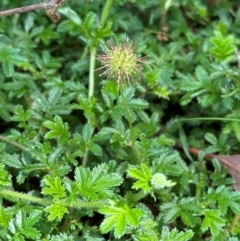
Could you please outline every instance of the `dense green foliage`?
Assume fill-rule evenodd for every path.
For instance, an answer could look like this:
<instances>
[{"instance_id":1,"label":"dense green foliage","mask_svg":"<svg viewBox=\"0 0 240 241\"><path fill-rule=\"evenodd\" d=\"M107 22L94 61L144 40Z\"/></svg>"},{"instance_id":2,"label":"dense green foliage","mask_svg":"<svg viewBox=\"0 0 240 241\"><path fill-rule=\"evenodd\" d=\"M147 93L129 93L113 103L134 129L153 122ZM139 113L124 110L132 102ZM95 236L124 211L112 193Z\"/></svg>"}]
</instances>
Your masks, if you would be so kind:
<instances>
[{"instance_id":1,"label":"dense green foliage","mask_svg":"<svg viewBox=\"0 0 240 241\"><path fill-rule=\"evenodd\" d=\"M238 37L240 26L240 9L238 1L147 0L104 0L72 0L64 3L58 10L62 19L54 24L43 10L0 18L0 116L1 120L0 151L0 241L40 240L45 241L75 241L79 240L96 241L112 240L157 241L176 241L199 240L235 241L240 240L240 192L233 188L233 179L217 160L205 157L205 153L216 153L231 155L240 153L240 114L239 110L240 92L240 54L237 49L240 44ZM19 1L3 0L0 4L1 10L33 4L32 0ZM197 155L192 155L190 147L199 150ZM123 46L115 55L116 46Z\"/></svg>"}]
</instances>

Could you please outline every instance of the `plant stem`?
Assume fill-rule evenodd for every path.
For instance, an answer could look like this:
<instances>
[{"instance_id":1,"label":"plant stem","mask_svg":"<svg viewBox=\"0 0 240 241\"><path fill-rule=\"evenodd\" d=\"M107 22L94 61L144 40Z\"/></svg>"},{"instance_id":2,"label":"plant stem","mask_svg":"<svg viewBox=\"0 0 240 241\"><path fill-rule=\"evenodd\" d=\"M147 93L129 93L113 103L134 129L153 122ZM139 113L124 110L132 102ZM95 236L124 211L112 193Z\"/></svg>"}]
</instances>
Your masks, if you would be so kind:
<instances>
[{"instance_id":1,"label":"plant stem","mask_svg":"<svg viewBox=\"0 0 240 241\"><path fill-rule=\"evenodd\" d=\"M48 206L53 204L56 203L64 206L76 208L97 208L107 204L107 202L105 201L87 202L82 201L71 203L67 200L60 200L56 201L49 199L40 198L36 197L26 194L20 193L18 192L5 189L0 189L0 194L10 196L16 198L27 200L27 201L37 203L41 205Z\"/></svg>"},{"instance_id":2,"label":"plant stem","mask_svg":"<svg viewBox=\"0 0 240 241\"><path fill-rule=\"evenodd\" d=\"M12 197L26 200L32 202L38 203L42 205L48 205L52 204L52 201L47 199L39 198L26 194L21 193L14 191L4 189L0 189L0 194L5 195L11 196Z\"/></svg>"},{"instance_id":3,"label":"plant stem","mask_svg":"<svg viewBox=\"0 0 240 241\"><path fill-rule=\"evenodd\" d=\"M88 93L89 100L94 93L95 81L94 74L95 66L96 52L97 54L98 39L96 39L95 43L91 46L90 47L90 57L89 76L89 95ZM113 2L113 0L107 0L105 3L101 17L100 22L100 28L104 26L112 4ZM82 166L86 166L87 165L88 157L89 150L87 149L84 155L82 162Z\"/></svg>"},{"instance_id":4,"label":"plant stem","mask_svg":"<svg viewBox=\"0 0 240 241\"><path fill-rule=\"evenodd\" d=\"M126 101L122 88L122 84L120 84L120 91L122 98L125 110L126 110L126 114L129 125L131 141L131 145L138 161L140 163L141 163L141 159L140 154L137 148L135 143L134 132L132 125L131 117L127 106Z\"/></svg>"},{"instance_id":5,"label":"plant stem","mask_svg":"<svg viewBox=\"0 0 240 241\"><path fill-rule=\"evenodd\" d=\"M229 97L240 91L239 87L238 89L237 87L236 89L229 93L225 95L222 95L222 97Z\"/></svg>"},{"instance_id":6,"label":"plant stem","mask_svg":"<svg viewBox=\"0 0 240 241\"><path fill-rule=\"evenodd\" d=\"M88 157L89 151L89 149L87 148L84 154L84 156L82 161L82 165L84 168L87 164Z\"/></svg>"},{"instance_id":7,"label":"plant stem","mask_svg":"<svg viewBox=\"0 0 240 241\"><path fill-rule=\"evenodd\" d=\"M240 218L240 214L235 214L234 218L229 228L228 227L228 232L231 233L231 232L238 223L238 222Z\"/></svg>"},{"instance_id":8,"label":"plant stem","mask_svg":"<svg viewBox=\"0 0 240 241\"><path fill-rule=\"evenodd\" d=\"M89 75L89 91L88 96L89 100L93 95L94 93L95 79L94 77L95 61L97 49L95 46L91 46L93 47L90 47L90 58ZM83 164L81 165L85 167L87 164L89 151L87 148L83 157L82 163ZM89 120L88 121L89 123Z\"/></svg>"},{"instance_id":9,"label":"plant stem","mask_svg":"<svg viewBox=\"0 0 240 241\"><path fill-rule=\"evenodd\" d=\"M104 6L104 7L101 17L100 23L100 27L103 27L105 24L107 18L110 11L111 6L113 2L113 0L107 0Z\"/></svg>"},{"instance_id":10,"label":"plant stem","mask_svg":"<svg viewBox=\"0 0 240 241\"><path fill-rule=\"evenodd\" d=\"M28 149L24 146L16 142L12 142L6 139L6 137L4 137L4 136L0 134L0 140L4 141L10 144L19 148L23 150L24 150Z\"/></svg>"},{"instance_id":11,"label":"plant stem","mask_svg":"<svg viewBox=\"0 0 240 241\"><path fill-rule=\"evenodd\" d=\"M233 121L240 122L240 119L229 118L213 117L194 117L192 118L187 118L175 119L176 122L194 121L215 121L213 120L220 121Z\"/></svg>"},{"instance_id":12,"label":"plant stem","mask_svg":"<svg viewBox=\"0 0 240 241\"><path fill-rule=\"evenodd\" d=\"M95 62L97 49L98 43L98 39L97 39L94 44L90 48L90 60L89 77L89 98L93 95L94 91L95 80L94 77ZM113 0L107 0L104 6L100 21L100 26L98 27L102 28L105 24L106 20L110 10L111 6L113 2Z\"/></svg>"},{"instance_id":13,"label":"plant stem","mask_svg":"<svg viewBox=\"0 0 240 241\"><path fill-rule=\"evenodd\" d=\"M133 201L137 202L138 201L142 199L148 195L148 193L143 191L142 189L141 191L140 191L133 196Z\"/></svg>"},{"instance_id":14,"label":"plant stem","mask_svg":"<svg viewBox=\"0 0 240 241\"><path fill-rule=\"evenodd\" d=\"M95 82L94 75L95 64L96 52L97 50L95 46L92 46L90 49L90 60L89 77L89 93L88 97L91 98L92 95L93 97L94 89Z\"/></svg>"}]
</instances>

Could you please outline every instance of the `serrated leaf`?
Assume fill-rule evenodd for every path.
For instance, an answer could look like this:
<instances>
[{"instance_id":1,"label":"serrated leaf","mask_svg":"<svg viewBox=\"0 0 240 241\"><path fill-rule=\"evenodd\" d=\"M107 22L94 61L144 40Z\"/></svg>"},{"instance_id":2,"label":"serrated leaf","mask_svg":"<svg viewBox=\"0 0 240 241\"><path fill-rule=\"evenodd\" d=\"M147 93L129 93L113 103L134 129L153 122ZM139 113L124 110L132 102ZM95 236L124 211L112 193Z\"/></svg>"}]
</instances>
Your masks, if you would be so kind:
<instances>
[{"instance_id":1,"label":"serrated leaf","mask_svg":"<svg viewBox=\"0 0 240 241\"><path fill-rule=\"evenodd\" d=\"M179 154L175 152L175 153L169 155L165 154L162 155L154 161L154 162L156 166L156 171L166 174L175 175L177 176L182 174L184 170L185 171L188 171L188 169L186 165L179 155Z\"/></svg>"},{"instance_id":2,"label":"serrated leaf","mask_svg":"<svg viewBox=\"0 0 240 241\"><path fill-rule=\"evenodd\" d=\"M48 216L49 221L52 221L56 219L60 220L62 219L64 214L68 213L68 209L66 207L56 203L55 204L48 206L45 210L50 213Z\"/></svg>"},{"instance_id":3,"label":"serrated leaf","mask_svg":"<svg viewBox=\"0 0 240 241\"><path fill-rule=\"evenodd\" d=\"M150 184L150 181L152 176L152 172L145 164L141 164L140 167L137 167L133 166L129 168L127 172L130 177L137 179L137 180L134 184L132 188L137 189L142 189L146 192L150 191L152 188Z\"/></svg>"},{"instance_id":4,"label":"serrated leaf","mask_svg":"<svg viewBox=\"0 0 240 241\"><path fill-rule=\"evenodd\" d=\"M240 213L240 203L239 205L240 197L240 193L238 192L228 190L225 186L221 185L223 186L219 186L216 190L210 189L206 197L210 200L218 203L218 209L222 212L220 213L224 214L226 213L228 208L232 209L232 211L236 213Z\"/></svg>"},{"instance_id":5,"label":"serrated leaf","mask_svg":"<svg viewBox=\"0 0 240 241\"><path fill-rule=\"evenodd\" d=\"M121 213L123 214L119 214L118 217L118 219L116 221L114 235L116 238L120 238L122 236L126 229L127 223L127 219L125 215L126 214Z\"/></svg>"},{"instance_id":6,"label":"serrated leaf","mask_svg":"<svg viewBox=\"0 0 240 241\"><path fill-rule=\"evenodd\" d=\"M200 81L202 83L206 83L208 79L209 78L207 73L205 69L201 66L197 66L195 70L195 74L199 82Z\"/></svg>"},{"instance_id":7,"label":"serrated leaf","mask_svg":"<svg viewBox=\"0 0 240 241\"><path fill-rule=\"evenodd\" d=\"M101 146L95 143L91 143L88 148L89 148L89 149L94 155L101 156L103 152Z\"/></svg>"},{"instance_id":8,"label":"serrated leaf","mask_svg":"<svg viewBox=\"0 0 240 241\"><path fill-rule=\"evenodd\" d=\"M112 228L113 227L114 227L116 221L116 217L115 216L111 216L106 218L105 218L101 224L100 228L102 233L105 234L109 232Z\"/></svg>"},{"instance_id":9,"label":"serrated leaf","mask_svg":"<svg viewBox=\"0 0 240 241\"><path fill-rule=\"evenodd\" d=\"M0 226L4 228L7 228L11 219L11 217L12 217L10 213L8 213L1 205L0 207Z\"/></svg>"},{"instance_id":10,"label":"serrated leaf","mask_svg":"<svg viewBox=\"0 0 240 241\"><path fill-rule=\"evenodd\" d=\"M206 231L209 228L213 236L217 236L219 233L221 229L225 224L225 220L219 216L221 216L221 214L219 210L204 210L204 213L205 217L202 223L201 228L202 231Z\"/></svg>"},{"instance_id":11,"label":"serrated leaf","mask_svg":"<svg viewBox=\"0 0 240 241\"><path fill-rule=\"evenodd\" d=\"M94 129L93 128L91 125L87 124L86 124L83 129L83 133L82 134L84 142L85 142L91 139L91 138L93 134Z\"/></svg>"},{"instance_id":12,"label":"serrated leaf","mask_svg":"<svg viewBox=\"0 0 240 241\"><path fill-rule=\"evenodd\" d=\"M52 195L54 200L57 200L61 198L65 197L65 189L62 184L61 181L60 177L55 177L47 176L44 180L44 182L47 187L45 187L42 189L42 193L46 195Z\"/></svg>"},{"instance_id":13,"label":"serrated leaf","mask_svg":"<svg viewBox=\"0 0 240 241\"><path fill-rule=\"evenodd\" d=\"M85 197L90 198L93 200L102 199L102 198L111 197L113 194L110 188L120 185L122 181L122 178L116 173L108 173L108 166L105 164L101 164L96 167L95 166L91 172L89 168L78 167L75 171L75 175L76 185L79 191L79 194Z\"/></svg>"},{"instance_id":14,"label":"serrated leaf","mask_svg":"<svg viewBox=\"0 0 240 241\"><path fill-rule=\"evenodd\" d=\"M179 201L175 201L168 203L163 203L165 204L161 205L161 209L163 213L164 221L166 223L172 222L174 220L179 216L180 216L187 226L194 226L195 224L195 219L193 215L194 214L201 213L201 210L199 206L196 201L192 198L183 198Z\"/></svg>"},{"instance_id":15,"label":"serrated leaf","mask_svg":"<svg viewBox=\"0 0 240 241\"><path fill-rule=\"evenodd\" d=\"M59 101L62 94L62 93L61 89L57 88L53 88L49 91L48 102L53 106L55 106ZM44 53L48 53L48 54L50 53L45 51ZM50 60L45 60L45 62L47 62Z\"/></svg>"},{"instance_id":16,"label":"serrated leaf","mask_svg":"<svg viewBox=\"0 0 240 241\"><path fill-rule=\"evenodd\" d=\"M194 233L192 230L189 230L185 232L180 232L175 228L170 231L169 230L166 226L164 226L162 232L162 239L161 237L160 241L185 241L189 240L193 237Z\"/></svg>"},{"instance_id":17,"label":"serrated leaf","mask_svg":"<svg viewBox=\"0 0 240 241\"><path fill-rule=\"evenodd\" d=\"M14 64L18 63L16 62L23 63L27 61L23 55L19 54L20 50L21 49L11 47L3 46L4 47L0 47L0 60L2 63L4 72L6 76L6 77L10 77L13 75L14 71Z\"/></svg>"},{"instance_id":18,"label":"serrated leaf","mask_svg":"<svg viewBox=\"0 0 240 241\"><path fill-rule=\"evenodd\" d=\"M23 168L24 165L23 165L19 159L18 155L14 155L6 154L4 156L3 154L2 161L3 163L8 166L13 167L18 169Z\"/></svg>"},{"instance_id":19,"label":"serrated leaf","mask_svg":"<svg viewBox=\"0 0 240 241\"><path fill-rule=\"evenodd\" d=\"M9 173L4 169L4 166L1 162L0 165L0 186L7 186L11 184L11 177Z\"/></svg>"},{"instance_id":20,"label":"serrated leaf","mask_svg":"<svg viewBox=\"0 0 240 241\"><path fill-rule=\"evenodd\" d=\"M227 60L228 57L233 54L235 50L234 39L232 36L223 36L219 31L215 31L214 37L210 38L210 41L213 45L211 49L210 50L215 56L215 58L221 61L222 60Z\"/></svg>"},{"instance_id":21,"label":"serrated leaf","mask_svg":"<svg viewBox=\"0 0 240 241\"><path fill-rule=\"evenodd\" d=\"M36 239L40 238L40 231L33 227L39 220L41 216L41 212L36 210L32 213L30 215L26 215L26 213L22 210L20 210L16 215L14 218L12 218L9 224L9 230L15 238L19 238L20 240L24 237L33 239L37 240Z\"/></svg>"},{"instance_id":22,"label":"serrated leaf","mask_svg":"<svg viewBox=\"0 0 240 241\"><path fill-rule=\"evenodd\" d=\"M52 121L46 121L42 124L46 127L52 130L46 133L44 137L47 139L51 139L56 138L59 140L59 143L64 143L69 137L69 128L67 123L63 123L63 122L60 116L55 116L54 118L54 122Z\"/></svg>"},{"instance_id":23,"label":"serrated leaf","mask_svg":"<svg viewBox=\"0 0 240 241\"><path fill-rule=\"evenodd\" d=\"M125 232L128 223L131 226L136 227L139 222L140 218L144 215L143 214L142 210L136 208L132 209L128 206L123 204L120 204L115 207L113 206L100 208L99 212L105 215L106 215L100 227L102 233L106 233L113 229L114 231L114 235L116 238L120 238Z\"/></svg>"}]
</instances>

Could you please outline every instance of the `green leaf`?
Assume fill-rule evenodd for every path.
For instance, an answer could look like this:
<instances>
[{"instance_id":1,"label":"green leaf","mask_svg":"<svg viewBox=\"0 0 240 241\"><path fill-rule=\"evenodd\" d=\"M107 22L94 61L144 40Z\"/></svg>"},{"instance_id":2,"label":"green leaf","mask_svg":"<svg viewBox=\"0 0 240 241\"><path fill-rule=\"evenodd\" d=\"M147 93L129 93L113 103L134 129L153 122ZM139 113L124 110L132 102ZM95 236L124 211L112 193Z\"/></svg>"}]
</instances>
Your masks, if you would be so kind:
<instances>
[{"instance_id":1,"label":"green leaf","mask_svg":"<svg viewBox=\"0 0 240 241\"><path fill-rule=\"evenodd\" d=\"M79 16L75 11L68 7L63 7L65 8L61 8L60 7L59 12L64 15L77 25L80 25L81 24L81 20Z\"/></svg>"},{"instance_id":2,"label":"green leaf","mask_svg":"<svg viewBox=\"0 0 240 241\"><path fill-rule=\"evenodd\" d=\"M217 138L211 133L206 133L204 137L205 137L205 139L213 145L215 145L217 141Z\"/></svg>"},{"instance_id":3,"label":"green leaf","mask_svg":"<svg viewBox=\"0 0 240 241\"><path fill-rule=\"evenodd\" d=\"M141 221L136 233L137 233L137 237L142 241L146 241L150 240L149 237L151 237L151 241L159 241L159 232L157 229L157 222L153 220L153 218L146 217L146 215L145 215L143 219L141 219ZM147 211L144 207L143 210L145 214L146 214Z\"/></svg>"},{"instance_id":4,"label":"green leaf","mask_svg":"<svg viewBox=\"0 0 240 241\"><path fill-rule=\"evenodd\" d=\"M16 105L15 110L15 114L12 118L13 121L23 122L27 122L31 116L31 112L30 110L24 111L23 107L20 105Z\"/></svg>"},{"instance_id":5,"label":"green leaf","mask_svg":"<svg viewBox=\"0 0 240 241\"><path fill-rule=\"evenodd\" d=\"M238 111L232 111L231 113L226 116L226 118L233 119L232 121L227 122L225 128L224 126L223 133L225 134L229 134L227 133L233 132L238 140L239 142L240 140L240 122L238 121L234 121L237 120L240 118L240 115Z\"/></svg>"},{"instance_id":6,"label":"green leaf","mask_svg":"<svg viewBox=\"0 0 240 241\"><path fill-rule=\"evenodd\" d=\"M227 142L227 135L223 134L221 134L217 139L216 136L211 133L206 133L204 136L204 137L207 141L211 143L211 146L207 147L205 151L209 153L217 152L224 153L228 153L230 146Z\"/></svg>"},{"instance_id":7,"label":"green leaf","mask_svg":"<svg viewBox=\"0 0 240 241\"><path fill-rule=\"evenodd\" d=\"M240 193L233 191L228 190L226 187L222 185L215 190L211 189L209 189L208 193L206 196L206 197L208 201L217 202L218 204L218 210L220 210L221 214L226 214L228 208L229 208L235 213L240 213L240 203L239 205L240 199Z\"/></svg>"},{"instance_id":8,"label":"green leaf","mask_svg":"<svg viewBox=\"0 0 240 241\"><path fill-rule=\"evenodd\" d=\"M87 198L89 198L93 200L101 199L109 197L110 197L114 194L110 188L120 185L122 181L122 179L119 174L115 173L108 173L108 167L106 163L99 165L96 168L95 166L91 172L89 168L87 168L79 167L75 169L75 174L76 186L79 192L79 194Z\"/></svg>"},{"instance_id":9,"label":"green leaf","mask_svg":"<svg viewBox=\"0 0 240 241\"><path fill-rule=\"evenodd\" d=\"M3 45L1 46L0 44L0 60L2 63L4 72L6 76L6 77L10 77L13 75L14 71L14 64L23 63L27 62L27 61L20 53L20 49L11 47L8 47Z\"/></svg>"},{"instance_id":10,"label":"green leaf","mask_svg":"<svg viewBox=\"0 0 240 241\"><path fill-rule=\"evenodd\" d=\"M96 136L96 135L92 137L94 130L94 129L91 125L87 124L86 124L83 129L83 134L82 134L84 145L85 143L85 148L89 149L94 155L101 156L102 154L102 150L101 146L94 142L98 141L98 136Z\"/></svg>"},{"instance_id":11,"label":"green leaf","mask_svg":"<svg viewBox=\"0 0 240 241\"><path fill-rule=\"evenodd\" d=\"M0 207L0 226L4 228L8 228L10 220L11 220L12 216L10 213L1 206Z\"/></svg>"},{"instance_id":12,"label":"green leaf","mask_svg":"<svg viewBox=\"0 0 240 241\"><path fill-rule=\"evenodd\" d=\"M166 174L179 176L180 175L184 172L182 171L188 171L188 168L184 161L181 158L177 152L174 153L169 155L168 154L164 154L155 160L154 161L156 169L156 171Z\"/></svg>"},{"instance_id":13,"label":"green leaf","mask_svg":"<svg viewBox=\"0 0 240 241\"><path fill-rule=\"evenodd\" d=\"M100 227L102 233L106 233L113 229L114 231L114 237L119 238L124 235L127 225L129 225L133 227L137 227L138 224L140 219L143 215L143 214L142 210L136 208L132 209L128 206L125 204L118 204L117 206L113 206L100 208L99 212L102 214L106 215Z\"/></svg>"},{"instance_id":14,"label":"green leaf","mask_svg":"<svg viewBox=\"0 0 240 241\"><path fill-rule=\"evenodd\" d=\"M83 129L83 133L82 134L84 142L86 142L90 140L93 134L94 130L92 126L88 124L86 124Z\"/></svg>"},{"instance_id":15,"label":"green leaf","mask_svg":"<svg viewBox=\"0 0 240 241\"><path fill-rule=\"evenodd\" d=\"M210 38L210 41L212 44L213 45L210 51L214 55L216 59L220 61L225 60L229 59L227 58L234 54L235 48L234 40L233 36L223 36L219 31L215 31L214 36L215 37Z\"/></svg>"},{"instance_id":16,"label":"green leaf","mask_svg":"<svg viewBox=\"0 0 240 241\"><path fill-rule=\"evenodd\" d=\"M37 210L34 210L31 214L27 215L23 210L19 210L16 215L16 216L11 219L8 229L11 234L12 237L14 237L14 240L25 240L25 238L31 239L35 240L40 238L40 231L33 227L39 220L41 217L42 212Z\"/></svg>"},{"instance_id":17,"label":"green leaf","mask_svg":"<svg viewBox=\"0 0 240 241\"><path fill-rule=\"evenodd\" d=\"M50 213L48 216L49 221L52 221L56 219L60 220L62 219L64 214L67 213L68 213L68 209L64 206L63 206L60 204L54 203L56 204L53 204L47 207L45 210Z\"/></svg>"},{"instance_id":18,"label":"green leaf","mask_svg":"<svg viewBox=\"0 0 240 241\"><path fill-rule=\"evenodd\" d=\"M2 156L2 161L5 165L19 169L24 167L23 163L19 160L19 156L15 154L11 155L10 154L6 154Z\"/></svg>"},{"instance_id":19,"label":"green leaf","mask_svg":"<svg viewBox=\"0 0 240 241\"><path fill-rule=\"evenodd\" d=\"M179 201L177 201L175 200L169 203L163 203L165 204L161 205L161 209L163 214L164 221L165 223L169 223L173 221L179 216L180 216L182 220L187 226L191 226L191 227L195 225L196 219L194 218L194 214L197 214L201 212L201 210L195 199L191 198L183 198Z\"/></svg>"},{"instance_id":20,"label":"green leaf","mask_svg":"<svg viewBox=\"0 0 240 241\"><path fill-rule=\"evenodd\" d=\"M221 229L225 224L226 221L224 219L219 216L221 216L221 212L218 210L210 210L208 209L203 211L205 216L201 226L201 230L204 231L206 231L209 227L211 232L211 233L213 236L217 236L219 233Z\"/></svg>"},{"instance_id":21,"label":"green leaf","mask_svg":"<svg viewBox=\"0 0 240 241\"><path fill-rule=\"evenodd\" d=\"M102 114L101 119L103 122L110 118L114 120L116 122L122 119L122 117L126 117L126 109L124 109L127 108L131 118L132 123L136 120L136 116L139 111L148 107L148 103L145 100L132 98L134 97L134 95L135 89L133 88L134 87L124 88L123 93L125 101L123 100L121 95L117 100L117 104L114 103L116 97L114 93L109 93L108 88L103 88L102 91L102 95L104 99L106 105L108 109L106 111L104 107L101 108L101 110ZM124 101L125 102L127 106L128 107L125 107L125 106ZM98 109L100 109L100 106L98 104Z\"/></svg>"},{"instance_id":22,"label":"green leaf","mask_svg":"<svg viewBox=\"0 0 240 241\"><path fill-rule=\"evenodd\" d=\"M68 140L70 136L68 124L63 122L60 116L55 116L54 119L54 121L46 121L42 124L46 127L52 130L46 133L44 137L47 139L51 139L56 138L59 140L59 143L63 143L67 141Z\"/></svg>"},{"instance_id":23,"label":"green leaf","mask_svg":"<svg viewBox=\"0 0 240 241\"><path fill-rule=\"evenodd\" d=\"M42 189L42 193L46 195L52 195L54 200L57 200L61 198L65 197L65 189L62 184L61 181L60 177L54 177L49 176L45 177L44 181L43 181L46 186L49 186Z\"/></svg>"},{"instance_id":24,"label":"green leaf","mask_svg":"<svg viewBox=\"0 0 240 241\"><path fill-rule=\"evenodd\" d=\"M128 170L127 172L130 177L137 179L137 180L134 184L132 188L137 189L143 189L145 193L146 192L149 192L152 188L150 184L150 182L152 175L152 171L145 165L147 164L141 164L140 167L131 166Z\"/></svg>"},{"instance_id":25,"label":"green leaf","mask_svg":"<svg viewBox=\"0 0 240 241\"><path fill-rule=\"evenodd\" d=\"M201 84L207 83L209 78L207 71L201 66L197 66L195 70L195 74L198 80Z\"/></svg>"},{"instance_id":26,"label":"green leaf","mask_svg":"<svg viewBox=\"0 0 240 241\"><path fill-rule=\"evenodd\" d=\"M88 147L89 149L94 155L98 156L102 156L103 151L102 150L101 146L95 143L91 143Z\"/></svg>"},{"instance_id":27,"label":"green leaf","mask_svg":"<svg viewBox=\"0 0 240 241\"><path fill-rule=\"evenodd\" d=\"M4 166L1 162L0 165L0 186L7 186L11 184L11 178L10 174L6 171Z\"/></svg>"},{"instance_id":28,"label":"green leaf","mask_svg":"<svg viewBox=\"0 0 240 241\"><path fill-rule=\"evenodd\" d=\"M186 137L186 136L182 127L179 122L177 122L178 130L179 130L179 134L182 146L184 151L186 155L189 159L190 160L192 161L192 158L189 152L189 148L188 143Z\"/></svg>"},{"instance_id":29,"label":"green leaf","mask_svg":"<svg viewBox=\"0 0 240 241\"><path fill-rule=\"evenodd\" d=\"M169 230L165 225L162 230L162 239L161 237L160 241L185 241L189 240L193 237L194 233L192 230L189 230L185 232L180 232L175 228L170 231Z\"/></svg>"}]
</instances>

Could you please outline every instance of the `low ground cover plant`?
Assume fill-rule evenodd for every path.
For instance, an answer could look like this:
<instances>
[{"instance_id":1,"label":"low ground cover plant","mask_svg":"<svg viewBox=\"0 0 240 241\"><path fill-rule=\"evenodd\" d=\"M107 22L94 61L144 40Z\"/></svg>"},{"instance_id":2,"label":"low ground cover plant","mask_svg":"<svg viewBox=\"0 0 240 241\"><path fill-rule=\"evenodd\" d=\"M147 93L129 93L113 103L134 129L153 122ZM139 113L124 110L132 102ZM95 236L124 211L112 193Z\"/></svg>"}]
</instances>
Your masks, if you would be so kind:
<instances>
[{"instance_id":1,"label":"low ground cover plant","mask_svg":"<svg viewBox=\"0 0 240 241\"><path fill-rule=\"evenodd\" d=\"M143 0L134 1L120 0L66 1L52 0L47 3L59 3L51 7L42 3L36 3L46 7L25 13L0 16L0 114L1 122L0 151L0 240L7 241L41 240L46 241L108 240L165 241L207 240L236 241L240 239L240 147L240 115L239 111L240 87L240 59L239 49L240 10L237 1ZM1 10L31 5L32 1L3 0L0 4Z\"/></svg>"}]
</instances>

